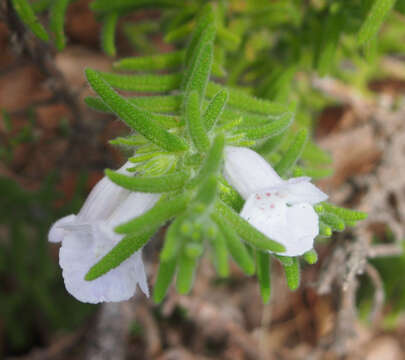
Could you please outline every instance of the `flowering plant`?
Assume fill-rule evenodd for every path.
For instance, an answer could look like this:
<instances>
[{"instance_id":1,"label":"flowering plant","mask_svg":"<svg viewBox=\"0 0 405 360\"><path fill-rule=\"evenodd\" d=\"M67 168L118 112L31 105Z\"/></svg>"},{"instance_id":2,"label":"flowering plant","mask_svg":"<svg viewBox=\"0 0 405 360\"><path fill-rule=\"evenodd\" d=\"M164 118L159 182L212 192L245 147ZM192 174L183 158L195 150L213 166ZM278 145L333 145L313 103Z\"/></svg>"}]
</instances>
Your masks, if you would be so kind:
<instances>
[{"instance_id":1,"label":"flowering plant","mask_svg":"<svg viewBox=\"0 0 405 360\"><path fill-rule=\"evenodd\" d=\"M295 112L294 105L289 106L256 98L234 88L227 88L211 80L211 74L221 76L217 53L215 12L211 5L207 5L198 18L188 46L185 51L151 57L124 59L116 63L116 69L149 71L177 67L182 71L168 74L141 74L127 75L86 70L87 80L98 96L85 99L88 105L98 110L113 113L126 123L135 133L125 138L116 138L112 143L129 148L135 155L118 171L106 170L106 177L94 188L79 214L67 216L54 224L49 235L50 241L61 241L60 263L68 292L84 302L118 301L127 299L134 294L137 283L147 295L148 289L141 256L142 248L159 228L171 220L160 255L160 265L154 289L154 300L160 303L175 275L177 291L184 294L190 291L198 261L206 249L210 250L219 276L229 275L228 258L229 254L247 275L257 274L263 301L268 302L270 294L270 258L277 258L284 267L289 288L296 289L299 284L299 256L313 264L317 257L313 245L317 236L330 236L333 230L339 231L365 217L364 213L339 208L324 202L328 197L311 182L304 167L296 165L306 148L317 151L315 145L308 141L308 130L291 128ZM130 91L167 94L124 98L112 88ZM292 139L287 149L278 149L285 135Z\"/></svg>"}]
</instances>

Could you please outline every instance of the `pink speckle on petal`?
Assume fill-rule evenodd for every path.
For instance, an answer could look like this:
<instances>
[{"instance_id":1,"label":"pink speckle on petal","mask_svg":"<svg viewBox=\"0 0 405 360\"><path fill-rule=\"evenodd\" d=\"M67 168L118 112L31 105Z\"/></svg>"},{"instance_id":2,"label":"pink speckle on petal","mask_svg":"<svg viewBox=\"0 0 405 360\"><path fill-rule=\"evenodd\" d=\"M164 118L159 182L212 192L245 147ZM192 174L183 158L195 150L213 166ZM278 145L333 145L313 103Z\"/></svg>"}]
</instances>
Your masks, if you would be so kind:
<instances>
[{"instance_id":1,"label":"pink speckle on petal","mask_svg":"<svg viewBox=\"0 0 405 360\"><path fill-rule=\"evenodd\" d=\"M276 206L272 203L271 205L270 203L270 208L274 209L275 207Z\"/></svg>"},{"instance_id":2,"label":"pink speckle on petal","mask_svg":"<svg viewBox=\"0 0 405 360\"><path fill-rule=\"evenodd\" d=\"M259 200L261 200L261 197L258 195L256 195L256 199Z\"/></svg>"},{"instance_id":3,"label":"pink speckle on petal","mask_svg":"<svg viewBox=\"0 0 405 360\"><path fill-rule=\"evenodd\" d=\"M272 196L271 195L271 193L267 192L266 195L268 197Z\"/></svg>"}]
</instances>

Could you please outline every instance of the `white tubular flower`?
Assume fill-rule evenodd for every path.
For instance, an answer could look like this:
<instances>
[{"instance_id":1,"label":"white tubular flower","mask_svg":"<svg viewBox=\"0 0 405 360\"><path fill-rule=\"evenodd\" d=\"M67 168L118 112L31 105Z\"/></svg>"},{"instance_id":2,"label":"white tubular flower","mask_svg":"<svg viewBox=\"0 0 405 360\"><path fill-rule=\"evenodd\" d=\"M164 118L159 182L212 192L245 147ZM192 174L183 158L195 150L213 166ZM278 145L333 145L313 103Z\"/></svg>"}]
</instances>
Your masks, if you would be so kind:
<instances>
[{"instance_id":1,"label":"white tubular flower","mask_svg":"<svg viewBox=\"0 0 405 360\"><path fill-rule=\"evenodd\" d=\"M105 255L121 240L123 236L115 233L113 229L117 225L130 219L139 216L151 208L158 201L160 194L132 193L111 182L108 178L104 177L92 190L78 215L69 215L55 222L49 233L49 242L62 242L59 254L59 262L62 269L66 288L74 297L83 302L94 303L127 300L135 294L137 283L145 294L149 296L148 287L140 249L117 267L100 277L92 281L87 281L83 279L91 267L95 264ZM119 171L125 173L130 164L126 163Z\"/></svg>"},{"instance_id":2,"label":"white tubular flower","mask_svg":"<svg viewBox=\"0 0 405 360\"><path fill-rule=\"evenodd\" d=\"M240 215L265 235L285 246L286 251L278 254L285 256L299 256L312 249L314 240L319 232L318 216L312 205L325 200L328 196L311 183L308 177L293 178L286 181L279 176L265 159L255 152L247 148L227 146L225 150L225 160L224 175L229 184L235 188L246 201Z\"/></svg>"}]
</instances>

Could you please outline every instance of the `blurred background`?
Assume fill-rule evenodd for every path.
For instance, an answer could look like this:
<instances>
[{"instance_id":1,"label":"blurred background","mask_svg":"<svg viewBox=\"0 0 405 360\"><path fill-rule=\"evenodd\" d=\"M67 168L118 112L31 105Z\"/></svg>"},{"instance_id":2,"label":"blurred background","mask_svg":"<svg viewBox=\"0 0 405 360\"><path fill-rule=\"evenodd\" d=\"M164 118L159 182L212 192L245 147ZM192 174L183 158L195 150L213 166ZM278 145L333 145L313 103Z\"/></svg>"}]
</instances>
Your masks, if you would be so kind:
<instances>
[{"instance_id":1,"label":"blurred background","mask_svg":"<svg viewBox=\"0 0 405 360\"><path fill-rule=\"evenodd\" d=\"M298 291L289 293L280 267L274 262L272 274L272 297L270 304L262 305L257 283L244 275L233 265L229 279L218 279L208 260L199 267L198 279L190 296L182 296L171 292L163 304L155 305L141 294L133 300L119 304L89 305L78 302L66 292L58 263L58 245L47 243L47 231L56 219L79 210L88 192L101 177L105 167L117 168L126 159L121 151L107 141L127 131L126 127L112 116L95 112L85 106L83 99L90 94L83 72L86 66L109 71L115 58L101 45L102 16L89 8L90 0L70 1L65 18L66 47L61 51L33 36L16 15L9 1L3 0L0 8L0 359L287 359L405 359L405 258L403 251L405 204L405 1L397 1L375 40L360 48L354 38L374 1L343 1L338 6L332 1L258 1L217 1L223 28L217 35L225 43L223 57L224 83L245 88L248 92L279 102L297 102L297 128L305 126L311 130L318 151L307 151L306 159L318 165L306 170L331 197L336 204L368 212L370 217L357 227L335 235L330 241L318 243L319 263L304 268L302 284ZM120 17L115 38L118 57L156 54L180 48L191 30L194 16L204 1L185 1L183 10L161 7L161 2L145 1L147 9L134 5ZM145 254L151 286L156 273L157 251L160 245L158 234L152 247L148 245ZM34 8L42 22L47 25L47 1L37 0Z\"/></svg>"}]
</instances>

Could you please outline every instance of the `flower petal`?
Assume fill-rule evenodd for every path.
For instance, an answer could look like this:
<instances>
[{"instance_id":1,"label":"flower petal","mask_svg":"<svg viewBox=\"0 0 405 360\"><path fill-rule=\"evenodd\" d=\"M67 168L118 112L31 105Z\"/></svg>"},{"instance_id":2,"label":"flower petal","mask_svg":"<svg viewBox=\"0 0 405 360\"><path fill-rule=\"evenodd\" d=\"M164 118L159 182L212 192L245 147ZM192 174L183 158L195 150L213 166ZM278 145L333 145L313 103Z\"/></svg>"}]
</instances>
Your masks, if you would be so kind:
<instances>
[{"instance_id":1,"label":"flower petal","mask_svg":"<svg viewBox=\"0 0 405 360\"><path fill-rule=\"evenodd\" d=\"M318 216L311 204L305 203L300 203L287 208L287 222L289 237L286 253L283 255L292 256L298 256L302 255L313 248L314 238L319 234L319 221Z\"/></svg>"},{"instance_id":2,"label":"flower petal","mask_svg":"<svg viewBox=\"0 0 405 360\"><path fill-rule=\"evenodd\" d=\"M79 222L88 222L94 220L100 220L105 219L113 213L116 208L131 192L117 185L106 177L103 177L94 187L87 198L78 215L77 216ZM126 169L132 166L130 162L127 162L116 172L128 174Z\"/></svg>"},{"instance_id":3,"label":"flower petal","mask_svg":"<svg viewBox=\"0 0 405 360\"><path fill-rule=\"evenodd\" d=\"M225 149L225 158L224 175L229 184L237 190L244 199L246 199L253 193L276 185L282 182L282 180L267 161L257 153L250 149L242 147L227 146Z\"/></svg>"},{"instance_id":4,"label":"flower petal","mask_svg":"<svg viewBox=\"0 0 405 360\"><path fill-rule=\"evenodd\" d=\"M141 215L153 207L159 199L161 195L157 194L135 192L131 192L129 196L118 206L108 219L107 222L112 228L131 219L137 217Z\"/></svg>"},{"instance_id":5,"label":"flower petal","mask_svg":"<svg viewBox=\"0 0 405 360\"><path fill-rule=\"evenodd\" d=\"M75 222L76 215L72 214L70 214L58 220L52 225L50 230L48 234L48 241L53 243L57 243L62 241L66 234L66 230L62 227L65 225L71 224Z\"/></svg>"},{"instance_id":6,"label":"flower petal","mask_svg":"<svg viewBox=\"0 0 405 360\"><path fill-rule=\"evenodd\" d=\"M285 246L286 251L278 254L285 256L297 256L301 255L312 248L314 239L318 234L318 216L311 205L307 203L302 203L291 206L287 206L284 196L275 187L268 190L252 194L245 203L240 215L265 235Z\"/></svg>"},{"instance_id":7,"label":"flower petal","mask_svg":"<svg viewBox=\"0 0 405 360\"><path fill-rule=\"evenodd\" d=\"M287 225L287 205L282 199L267 191L259 192L251 195L245 203L240 215L240 216L248 221L252 225L268 237L280 243L286 247L288 246Z\"/></svg>"},{"instance_id":8,"label":"flower petal","mask_svg":"<svg viewBox=\"0 0 405 360\"><path fill-rule=\"evenodd\" d=\"M63 273L66 289L77 299L83 302L94 303L126 300L133 296L136 290L136 285L139 283L143 291L148 294L145 271L142 261L140 252L135 253L116 268L111 270L104 275L92 281L86 281L84 278L90 267L100 260L117 242L109 236L110 232L105 230L105 223L94 224L92 231L80 231L70 232L66 237L62 244L60 251L60 265L63 269Z\"/></svg>"},{"instance_id":9,"label":"flower petal","mask_svg":"<svg viewBox=\"0 0 405 360\"><path fill-rule=\"evenodd\" d=\"M311 179L307 177L291 178L285 184L285 188L288 194L286 200L290 204L295 204L304 202L311 204L316 204L327 199L329 197L317 187L310 182Z\"/></svg>"}]
</instances>

